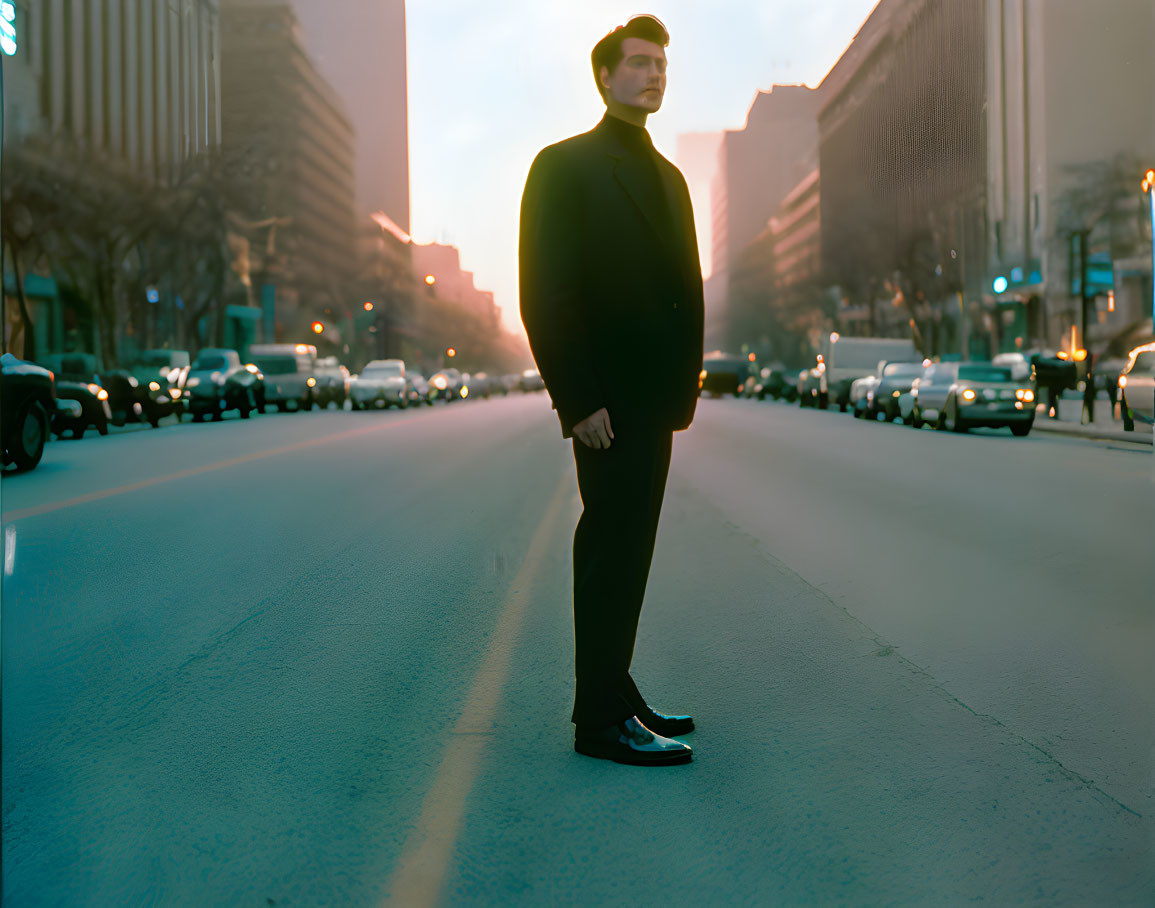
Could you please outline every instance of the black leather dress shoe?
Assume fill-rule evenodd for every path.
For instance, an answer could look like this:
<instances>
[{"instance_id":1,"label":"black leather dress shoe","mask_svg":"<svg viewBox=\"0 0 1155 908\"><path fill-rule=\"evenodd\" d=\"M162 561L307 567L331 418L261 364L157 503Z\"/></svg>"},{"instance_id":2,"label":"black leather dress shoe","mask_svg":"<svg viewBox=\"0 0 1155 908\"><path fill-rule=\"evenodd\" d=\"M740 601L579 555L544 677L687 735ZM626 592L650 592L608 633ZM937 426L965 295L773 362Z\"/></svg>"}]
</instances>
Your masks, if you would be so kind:
<instances>
[{"instance_id":1,"label":"black leather dress shoe","mask_svg":"<svg viewBox=\"0 0 1155 908\"><path fill-rule=\"evenodd\" d=\"M590 732L580 728L575 735L574 750L585 755L630 765L655 766L671 765L691 762L692 750L688 745L653 733L634 716L611 725Z\"/></svg>"},{"instance_id":2,"label":"black leather dress shoe","mask_svg":"<svg viewBox=\"0 0 1155 908\"><path fill-rule=\"evenodd\" d=\"M656 712L647 706L645 710L639 712L638 716L647 728L656 734L666 737L672 737L686 734L694 730L695 726L691 717L684 715L671 716Z\"/></svg>"}]
</instances>

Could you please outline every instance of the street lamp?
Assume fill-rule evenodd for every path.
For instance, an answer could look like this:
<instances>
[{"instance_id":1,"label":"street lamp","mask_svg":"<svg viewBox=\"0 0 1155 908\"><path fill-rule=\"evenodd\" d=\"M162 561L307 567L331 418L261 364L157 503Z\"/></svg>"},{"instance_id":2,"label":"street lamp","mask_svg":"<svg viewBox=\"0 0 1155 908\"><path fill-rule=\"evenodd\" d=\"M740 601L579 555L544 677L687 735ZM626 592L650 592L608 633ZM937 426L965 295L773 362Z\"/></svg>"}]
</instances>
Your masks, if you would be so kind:
<instances>
[{"instance_id":1,"label":"street lamp","mask_svg":"<svg viewBox=\"0 0 1155 908\"><path fill-rule=\"evenodd\" d=\"M446 355L451 358L455 357L457 352L454 347L448 347L446 350Z\"/></svg>"},{"instance_id":2,"label":"street lamp","mask_svg":"<svg viewBox=\"0 0 1155 908\"><path fill-rule=\"evenodd\" d=\"M364 303L363 307L366 312L371 312L374 308L374 304L368 301Z\"/></svg>"},{"instance_id":3,"label":"street lamp","mask_svg":"<svg viewBox=\"0 0 1155 908\"><path fill-rule=\"evenodd\" d=\"M431 274L427 274L424 279L425 283L429 286L433 286L436 282L435 276Z\"/></svg>"},{"instance_id":4,"label":"street lamp","mask_svg":"<svg viewBox=\"0 0 1155 908\"><path fill-rule=\"evenodd\" d=\"M318 321L314 321L311 326L314 333L320 335L324 330L324 326L322 322Z\"/></svg>"}]
</instances>

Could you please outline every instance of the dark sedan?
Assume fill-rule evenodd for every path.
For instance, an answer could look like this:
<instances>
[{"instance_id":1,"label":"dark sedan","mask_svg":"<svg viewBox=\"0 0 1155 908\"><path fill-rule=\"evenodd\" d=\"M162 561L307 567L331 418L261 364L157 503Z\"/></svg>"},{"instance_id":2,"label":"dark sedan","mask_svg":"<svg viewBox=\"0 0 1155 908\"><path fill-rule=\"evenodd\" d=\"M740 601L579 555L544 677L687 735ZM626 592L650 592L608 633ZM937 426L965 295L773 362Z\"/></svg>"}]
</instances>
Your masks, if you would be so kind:
<instances>
[{"instance_id":1,"label":"dark sedan","mask_svg":"<svg viewBox=\"0 0 1155 908\"><path fill-rule=\"evenodd\" d=\"M111 414L108 392L97 382L95 356L90 353L66 353L62 354L47 354L42 357L40 364L55 374L56 409L51 415L51 432L61 438L67 431L75 439L80 440L89 428L95 428L100 435L107 435Z\"/></svg>"},{"instance_id":2,"label":"dark sedan","mask_svg":"<svg viewBox=\"0 0 1155 908\"><path fill-rule=\"evenodd\" d=\"M54 377L51 371L33 363L21 360L7 352L0 359L0 437L2 444L4 466L14 464L20 470L34 469L41 460L48 436L50 415L55 409Z\"/></svg>"},{"instance_id":3,"label":"dark sedan","mask_svg":"<svg viewBox=\"0 0 1155 908\"><path fill-rule=\"evenodd\" d=\"M877 384L867 392L867 403L864 416L869 420L876 420L879 414L883 415L886 422L892 422L900 416L899 400L902 395L911 391L913 382L922 375L924 368L923 363L909 362L888 362L883 365Z\"/></svg>"},{"instance_id":4,"label":"dark sedan","mask_svg":"<svg viewBox=\"0 0 1155 908\"><path fill-rule=\"evenodd\" d=\"M956 378L948 392L946 402L937 420L937 429L964 433L971 427L1009 427L1014 435L1020 437L1028 435L1033 425L1036 410L1035 393L1026 381L1012 379L1011 369L981 362L959 364Z\"/></svg>"},{"instance_id":5,"label":"dark sedan","mask_svg":"<svg viewBox=\"0 0 1155 908\"><path fill-rule=\"evenodd\" d=\"M243 419L248 419L253 411L259 408L261 397L259 385L262 381L259 369L242 364L236 350L222 348L209 348L201 351L190 369L185 381L186 402L195 422L202 422L207 415L214 420L222 420L224 412L235 409Z\"/></svg>"},{"instance_id":6,"label":"dark sedan","mask_svg":"<svg viewBox=\"0 0 1155 908\"><path fill-rule=\"evenodd\" d=\"M729 393L739 397L743 392L745 383L750 374L750 364L748 360L737 356L712 356L704 359L699 379L700 391L717 396Z\"/></svg>"}]
</instances>

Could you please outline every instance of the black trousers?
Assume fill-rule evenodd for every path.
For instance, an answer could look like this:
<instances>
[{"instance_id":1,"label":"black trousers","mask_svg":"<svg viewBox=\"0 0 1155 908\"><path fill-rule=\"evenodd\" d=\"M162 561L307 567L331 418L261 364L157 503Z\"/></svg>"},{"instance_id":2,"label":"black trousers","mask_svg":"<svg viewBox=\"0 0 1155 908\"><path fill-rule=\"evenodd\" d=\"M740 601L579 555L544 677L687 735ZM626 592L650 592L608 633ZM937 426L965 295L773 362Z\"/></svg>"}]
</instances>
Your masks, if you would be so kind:
<instances>
[{"instance_id":1,"label":"black trousers","mask_svg":"<svg viewBox=\"0 0 1155 908\"><path fill-rule=\"evenodd\" d=\"M576 693L572 720L580 729L608 725L637 714L645 703L629 672L672 453L672 431L620 427L608 449L593 449L572 438L583 512L576 528L573 550Z\"/></svg>"}]
</instances>

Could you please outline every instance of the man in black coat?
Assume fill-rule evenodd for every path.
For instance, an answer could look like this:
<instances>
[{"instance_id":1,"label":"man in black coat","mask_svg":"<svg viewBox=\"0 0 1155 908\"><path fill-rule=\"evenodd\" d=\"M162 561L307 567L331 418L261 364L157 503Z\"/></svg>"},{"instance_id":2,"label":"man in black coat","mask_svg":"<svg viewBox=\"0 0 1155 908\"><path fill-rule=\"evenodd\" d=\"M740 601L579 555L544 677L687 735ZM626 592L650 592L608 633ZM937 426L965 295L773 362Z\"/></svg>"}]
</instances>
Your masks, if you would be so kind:
<instances>
[{"instance_id":1,"label":"man in black coat","mask_svg":"<svg viewBox=\"0 0 1155 908\"><path fill-rule=\"evenodd\" d=\"M543 149L533 163L522 200L520 250L520 308L536 364L556 409L564 438L572 438L579 488L584 508L574 538L575 698L575 751L630 764L665 765L690 761L691 748L673 737L694 729L691 717L658 714L647 705L629 673L671 455L672 433L690 426L697 402L703 354L703 289L690 197L682 173L655 150L644 127L647 115L660 109L666 82L667 31L655 17L637 16L602 39L592 53L594 76L608 111L595 129Z\"/></svg>"}]
</instances>

